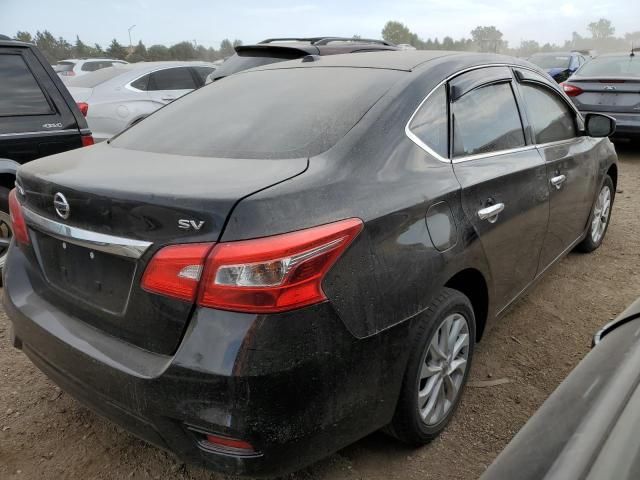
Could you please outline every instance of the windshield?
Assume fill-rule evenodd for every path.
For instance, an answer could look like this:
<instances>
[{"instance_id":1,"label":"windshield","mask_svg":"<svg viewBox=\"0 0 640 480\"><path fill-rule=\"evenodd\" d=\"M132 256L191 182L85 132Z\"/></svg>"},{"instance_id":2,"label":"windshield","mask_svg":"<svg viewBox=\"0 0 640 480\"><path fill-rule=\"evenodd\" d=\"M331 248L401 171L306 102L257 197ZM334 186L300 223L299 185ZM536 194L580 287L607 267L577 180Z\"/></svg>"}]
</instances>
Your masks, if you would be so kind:
<instances>
[{"instance_id":1,"label":"windshield","mask_svg":"<svg viewBox=\"0 0 640 480\"><path fill-rule=\"evenodd\" d=\"M250 69L256 67L298 58L304 56L303 52L295 52L290 49L271 49L267 50L255 49L256 50L242 51L231 56L220 66L210 76L212 80L216 80L238 72Z\"/></svg>"},{"instance_id":2,"label":"windshield","mask_svg":"<svg viewBox=\"0 0 640 480\"><path fill-rule=\"evenodd\" d=\"M112 79L128 70L126 66L119 66L115 67L109 67L98 70L79 77L75 77L67 82L67 87L78 87L93 88L100 84Z\"/></svg>"},{"instance_id":3,"label":"windshield","mask_svg":"<svg viewBox=\"0 0 640 480\"><path fill-rule=\"evenodd\" d=\"M57 64L53 66L54 71L57 73L67 71L71 71L73 68L75 64L74 62L58 62Z\"/></svg>"},{"instance_id":4,"label":"windshield","mask_svg":"<svg viewBox=\"0 0 640 480\"><path fill-rule=\"evenodd\" d=\"M309 68L264 70L231 76L198 90L167 106L112 141L113 146L137 150L195 156L237 158L296 158L316 155L330 148L350 130L403 73L394 70L313 67Z\"/></svg>"},{"instance_id":5,"label":"windshield","mask_svg":"<svg viewBox=\"0 0 640 480\"><path fill-rule=\"evenodd\" d=\"M628 55L623 56L617 56L599 57L594 59L587 63L579 70L578 75L583 76L621 76L640 77L640 59L636 56L632 57Z\"/></svg>"},{"instance_id":6,"label":"windshield","mask_svg":"<svg viewBox=\"0 0 640 480\"><path fill-rule=\"evenodd\" d=\"M528 60L535 64L544 69L561 68L568 68L570 61L570 56L562 55L534 55Z\"/></svg>"}]
</instances>

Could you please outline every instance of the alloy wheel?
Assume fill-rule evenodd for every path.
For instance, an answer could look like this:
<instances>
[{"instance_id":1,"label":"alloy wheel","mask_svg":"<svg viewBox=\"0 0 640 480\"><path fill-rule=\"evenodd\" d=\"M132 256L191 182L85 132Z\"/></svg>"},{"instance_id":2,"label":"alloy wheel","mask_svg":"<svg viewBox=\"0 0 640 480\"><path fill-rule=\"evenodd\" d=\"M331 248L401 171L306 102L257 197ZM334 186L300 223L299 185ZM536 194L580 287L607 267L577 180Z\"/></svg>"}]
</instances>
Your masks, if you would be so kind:
<instances>
[{"instance_id":1,"label":"alloy wheel","mask_svg":"<svg viewBox=\"0 0 640 480\"><path fill-rule=\"evenodd\" d=\"M469 352L469 328L467 319L457 312L446 317L438 327L424 355L419 376L418 403L419 412L423 422L429 426L435 425L442 421L454 405L460 393L466 369Z\"/></svg>"},{"instance_id":2,"label":"alloy wheel","mask_svg":"<svg viewBox=\"0 0 640 480\"><path fill-rule=\"evenodd\" d=\"M593 242L597 244L601 239L606 229L609 219L611 203L611 191L608 185L604 185L598 196L594 210L591 227L591 233Z\"/></svg>"}]
</instances>

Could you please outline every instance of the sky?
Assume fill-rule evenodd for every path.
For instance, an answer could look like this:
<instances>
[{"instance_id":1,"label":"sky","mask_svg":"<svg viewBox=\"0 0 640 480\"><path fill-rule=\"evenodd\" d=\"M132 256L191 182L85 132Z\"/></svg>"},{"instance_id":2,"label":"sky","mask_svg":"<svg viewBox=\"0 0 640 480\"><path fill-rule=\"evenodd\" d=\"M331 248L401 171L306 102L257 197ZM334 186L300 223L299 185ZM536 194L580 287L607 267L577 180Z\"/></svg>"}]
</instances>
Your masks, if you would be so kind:
<instances>
[{"instance_id":1,"label":"sky","mask_svg":"<svg viewBox=\"0 0 640 480\"><path fill-rule=\"evenodd\" d=\"M588 37L587 24L602 17L610 19L619 35L640 29L640 0L580 0L343 0L236 1L200 0L62 0L58 2L38 0L0 0L0 33L12 36L19 30L34 31L47 29L57 37L62 36L73 43L77 34L86 43L98 43L105 48L114 37L124 45L129 44L128 27L135 25L131 32L133 44L141 40L147 45L156 44L170 45L185 40L217 48L223 38L240 39L247 45L269 37L330 35L381 38L381 30L388 19L401 21L422 38L451 36L455 38L469 37L472 29L479 25L495 25L512 47L517 47L521 40L536 40L541 43L552 42L562 44L575 31Z\"/></svg>"}]
</instances>

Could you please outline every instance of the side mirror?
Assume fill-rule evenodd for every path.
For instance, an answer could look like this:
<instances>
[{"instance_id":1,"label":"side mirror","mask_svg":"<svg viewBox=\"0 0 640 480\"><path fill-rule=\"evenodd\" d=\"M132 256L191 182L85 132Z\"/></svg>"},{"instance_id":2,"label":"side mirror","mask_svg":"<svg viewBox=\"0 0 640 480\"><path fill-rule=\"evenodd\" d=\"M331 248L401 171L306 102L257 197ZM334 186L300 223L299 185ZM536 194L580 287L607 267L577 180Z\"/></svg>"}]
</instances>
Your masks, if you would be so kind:
<instances>
[{"instance_id":1,"label":"side mirror","mask_svg":"<svg viewBox=\"0 0 640 480\"><path fill-rule=\"evenodd\" d=\"M609 116L601 114L588 113L585 118L585 130L587 135L593 137L608 137L614 134L616 129L616 120Z\"/></svg>"}]
</instances>

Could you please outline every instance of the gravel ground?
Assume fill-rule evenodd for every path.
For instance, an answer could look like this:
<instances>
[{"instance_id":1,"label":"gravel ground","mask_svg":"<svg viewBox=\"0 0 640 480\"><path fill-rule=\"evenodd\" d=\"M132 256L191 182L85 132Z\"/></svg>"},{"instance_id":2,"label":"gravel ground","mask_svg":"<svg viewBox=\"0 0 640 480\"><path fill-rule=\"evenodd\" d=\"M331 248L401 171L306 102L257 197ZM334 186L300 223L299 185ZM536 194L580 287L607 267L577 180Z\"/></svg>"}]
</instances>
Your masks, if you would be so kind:
<instances>
[{"instance_id":1,"label":"gravel ground","mask_svg":"<svg viewBox=\"0 0 640 480\"><path fill-rule=\"evenodd\" d=\"M638 251L640 188L640 147L619 146L621 165L619 188L608 234L602 248L590 255L571 254L554 267L538 285L505 316L492 324L477 348L471 381L509 379L508 383L488 387L470 386L465 392L462 404L450 426L439 439L418 450L408 449L381 434L374 434L290 477L296 479L476 479L544 400L588 351L592 334L621 311L640 294L640 258ZM0 311L0 479L76 479L169 478L218 480L224 477L182 464L166 453L148 445L99 417L62 392L30 363L23 354L8 345L8 322Z\"/></svg>"}]
</instances>

